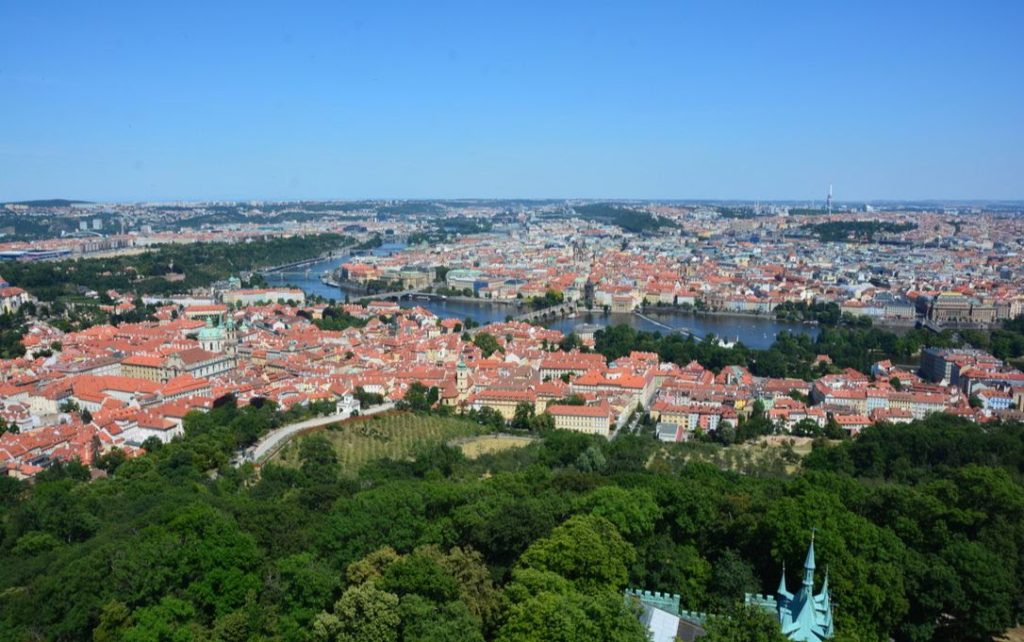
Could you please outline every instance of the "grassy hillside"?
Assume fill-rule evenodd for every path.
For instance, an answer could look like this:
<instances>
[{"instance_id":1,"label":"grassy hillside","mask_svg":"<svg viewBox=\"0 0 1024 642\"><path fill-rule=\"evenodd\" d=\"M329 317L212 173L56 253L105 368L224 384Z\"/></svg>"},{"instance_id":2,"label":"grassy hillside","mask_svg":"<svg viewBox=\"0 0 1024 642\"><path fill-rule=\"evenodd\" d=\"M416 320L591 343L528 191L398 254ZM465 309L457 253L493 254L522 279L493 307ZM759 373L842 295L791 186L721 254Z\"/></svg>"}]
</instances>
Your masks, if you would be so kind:
<instances>
[{"instance_id":1,"label":"grassy hillside","mask_svg":"<svg viewBox=\"0 0 1024 642\"><path fill-rule=\"evenodd\" d=\"M438 446L452 439L480 434L482 429L478 424L464 419L402 413L359 418L332 426L315 434L325 436L334 447L344 476L355 476L366 463L380 459L404 459ZM303 441L312 437L307 435L290 443L275 456L274 461L287 466L298 466Z\"/></svg>"}]
</instances>

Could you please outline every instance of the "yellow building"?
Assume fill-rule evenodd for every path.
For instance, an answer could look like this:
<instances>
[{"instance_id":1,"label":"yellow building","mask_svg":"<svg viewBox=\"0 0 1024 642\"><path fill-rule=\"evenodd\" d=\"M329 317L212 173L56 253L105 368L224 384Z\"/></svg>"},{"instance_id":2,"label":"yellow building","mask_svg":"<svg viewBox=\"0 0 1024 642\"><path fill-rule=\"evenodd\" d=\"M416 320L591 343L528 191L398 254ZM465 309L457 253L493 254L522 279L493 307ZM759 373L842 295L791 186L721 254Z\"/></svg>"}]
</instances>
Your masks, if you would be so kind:
<instances>
[{"instance_id":1,"label":"yellow building","mask_svg":"<svg viewBox=\"0 0 1024 642\"><path fill-rule=\"evenodd\" d=\"M164 376L163 358L156 355L137 354L127 357L121 362L122 372L124 376L158 382L164 380Z\"/></svg>"},{"instance_id":2,"label":"yellow building","mask_svg":"<svg viewBox=\"0 0 1024 642\"><path fill-rule=\"evenodd\" d=\"M506 421L512 421L516 408L521 403L529 403L534 407L535 413L543 410L537 407L536 394L528 390L492 390L480 391L471 398L470 405L477 410L487 407L498 411Z\"/></svg>"},{"instance_id":3,"label":"yellow building","mask_svg":"<svg viewBox=\"0 0 1024 642\"><path fill-rule=\"evenodd\" d=\"M553 418L555 428L596 435L609 436L612 416L609 406L603 404L598 406L560 405L548 406L547 411Z\"/></svg>"}]
</instances>

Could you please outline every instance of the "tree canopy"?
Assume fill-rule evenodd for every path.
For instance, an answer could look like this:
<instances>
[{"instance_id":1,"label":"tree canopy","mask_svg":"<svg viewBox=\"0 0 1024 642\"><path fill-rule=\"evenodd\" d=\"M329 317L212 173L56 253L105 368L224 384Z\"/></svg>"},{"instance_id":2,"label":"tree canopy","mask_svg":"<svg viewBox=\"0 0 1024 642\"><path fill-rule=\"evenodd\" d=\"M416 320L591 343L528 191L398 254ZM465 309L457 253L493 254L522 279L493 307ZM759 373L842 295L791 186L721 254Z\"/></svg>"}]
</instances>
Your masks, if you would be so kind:
<instances>
[{"instance_id":1,"label":"tree canopy","mask_svg":"<svg viewBox=\"0 0 1024 642\"><path fill-rule=\"evenodd\" d=\"M369 465L351 472L322 440L306 439L296 465L231 466L233 453L285 419L272 403L239 408L229 398L206 414L186 418L186 436L134 459L112 458L107 478L90 481L86 467L71 465L49 469L31 485L0 477L0 640L472 640L590 640L643 641L646 633L621 592L628 587L678 593L684 608L723 615L708 626L712 640L777 639L763 616L737 607L746 592L773 592L784 566L799 569L813 528L820 566L828 566L840 640L913 642L993 639L1021 617L1024 600L1024 426L1010 423L980 427L951 416L867 429L858 440L818 446L792 476L739 475L692 460L668 469L654 463L654 453L677 448L646 437L621 435L617 440L546 430L535 444L469 459L423 450L410 465Z\"/></svg>"}]
</instances>

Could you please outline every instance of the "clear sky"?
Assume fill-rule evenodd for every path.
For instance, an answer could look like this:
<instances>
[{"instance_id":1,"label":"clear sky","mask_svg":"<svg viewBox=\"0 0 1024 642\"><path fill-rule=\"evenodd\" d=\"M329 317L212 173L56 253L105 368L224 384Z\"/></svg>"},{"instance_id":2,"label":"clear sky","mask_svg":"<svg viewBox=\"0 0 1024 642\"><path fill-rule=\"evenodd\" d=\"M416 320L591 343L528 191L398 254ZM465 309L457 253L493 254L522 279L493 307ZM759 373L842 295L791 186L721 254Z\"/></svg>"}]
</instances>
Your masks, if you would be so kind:
<instances>
[{"instance_id":1,"label":"clear sky","mask_svg":"<svg viewBox=\"0 0 1024 642\"><path fill-rule=\"evenodd\" d=\"M637 1L315 2L59 2L6 0L0 11L0 200L58 197L109 200L240 198L504 197L821 199L832 181L837 199L1024 198L1024 1L904 1Z\"/></svg>"}]
</instances>

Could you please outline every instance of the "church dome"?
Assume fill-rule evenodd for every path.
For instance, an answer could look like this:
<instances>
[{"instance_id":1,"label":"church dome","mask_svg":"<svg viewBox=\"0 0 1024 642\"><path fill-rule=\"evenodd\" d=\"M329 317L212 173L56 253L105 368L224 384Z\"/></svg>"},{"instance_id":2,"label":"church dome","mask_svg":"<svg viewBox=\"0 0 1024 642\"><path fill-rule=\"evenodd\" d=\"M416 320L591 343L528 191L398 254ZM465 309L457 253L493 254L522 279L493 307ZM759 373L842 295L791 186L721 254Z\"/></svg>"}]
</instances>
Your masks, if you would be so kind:
<instances>
[{"instance_id":1,"label":"church dome","mask_svg":"<svg viewBox=\"0 0 1024 642\"><path fill-rule=\"evenodd\" d=\"M224 336L223 328L213 325L212 320L208 318L205 326L198 332L198 339L200 342L209 341L215 341L222 340Z\"/></svg>"}]
</instances>

